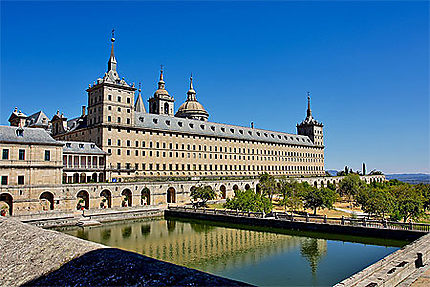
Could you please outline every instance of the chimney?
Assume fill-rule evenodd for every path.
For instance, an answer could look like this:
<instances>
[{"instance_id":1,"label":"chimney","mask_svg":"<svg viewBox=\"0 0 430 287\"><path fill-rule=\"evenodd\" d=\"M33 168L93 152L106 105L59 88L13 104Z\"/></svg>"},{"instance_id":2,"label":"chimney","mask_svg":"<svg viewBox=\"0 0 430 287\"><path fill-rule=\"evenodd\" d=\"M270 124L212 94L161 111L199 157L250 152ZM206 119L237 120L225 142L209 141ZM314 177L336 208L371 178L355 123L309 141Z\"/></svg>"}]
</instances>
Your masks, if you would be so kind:
<instances>
[{"instance_id":1,"label":"chimney","mask_svg":"<svg viewBox=\"0 0 430 287\"><path fill-rule=\"evenodd\" d=\"M254 122L251 122L251 127L253 130L254 126Z\"/></svg>"},{"instance_id":2,"label":"chimney","mask_svg":"<svg viewBox=\"0 0 430 287\"><path fill-rule=\"evenodd\" d=\"M82 107L82 116L81 114L82 117L85 116L86 112L86 107L84 104Z\"/></svg>"}]
</instances>

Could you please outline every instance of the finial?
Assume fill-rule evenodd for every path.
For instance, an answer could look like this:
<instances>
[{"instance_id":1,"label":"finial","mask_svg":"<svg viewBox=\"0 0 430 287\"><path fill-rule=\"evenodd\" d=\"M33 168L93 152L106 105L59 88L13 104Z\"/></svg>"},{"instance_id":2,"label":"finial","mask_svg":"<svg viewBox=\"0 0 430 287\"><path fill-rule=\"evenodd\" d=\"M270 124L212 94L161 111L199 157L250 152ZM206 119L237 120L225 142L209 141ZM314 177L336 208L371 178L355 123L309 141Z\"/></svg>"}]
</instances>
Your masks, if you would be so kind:
<instances>
[{"instance_id":1,"label":"finial","mask_svg":"<svg viewBox=\"0 0 430 287\"><path fill-rule=\"evenodd\" d=\"M162 65L160 65L160 81L164 81L163 72L163 70L164 66Z\"/></svg>"},{"instance_id":2,"label":"finial","mask_svg":"<svg viewBox=\"0 0 430 287\"><path fill-rule=\"evenodd\" d=\"M111 41L112 43L115 42L114 34L115 30L113 28L112 30L112 36Z\"/></svg>"},{"instance_id":3,"label":"finial","mask_svg":"<svg viewBox=\"0 0 430 287\"><path fill-rule=\"evenodd\" d=\"M141 93L141 82L139 82L139 85L138 92Z\"/></svg>"},{"instance_id":4,"label":"finial","mask_svg":"<svg viewBox=\"0 0 430 287\"><path fill-rule=\"evenodd\" d=\"M190 90L193 90L193 76L191 72L190 81Z\"/></svg>"},{"instance_id":5,"label":"finial","mask_svg":"<svg viewBox=\"0 0 430 287\"><path fill-rule=\"evenodd\" d=\"M310 99L310 92L307 92L307 96L309 102Z\"/></svg>"},{"instance_id":6,"label":"finial","mask_svg":"<svg viewBox=\"0 0 430 287\"><path fill-rule=\"evenodd\" d=\"M16 113L18 110L17 106L16 108L15 106L14 112Z\"/></svg>"}]
</instances>

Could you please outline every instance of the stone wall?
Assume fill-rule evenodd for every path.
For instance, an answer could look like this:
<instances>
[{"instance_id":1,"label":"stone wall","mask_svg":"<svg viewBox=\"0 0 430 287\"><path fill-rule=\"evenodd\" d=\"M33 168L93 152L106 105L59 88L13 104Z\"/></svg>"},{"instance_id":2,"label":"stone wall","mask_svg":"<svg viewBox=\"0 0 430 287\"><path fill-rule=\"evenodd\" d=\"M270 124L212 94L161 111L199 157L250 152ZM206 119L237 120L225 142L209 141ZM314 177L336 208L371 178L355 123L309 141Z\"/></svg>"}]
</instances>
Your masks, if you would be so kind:
<instances>
[{"instance_id":1,"label":"stone wall","mask_svg":"<svg viewBox=\"0 0 430 287\"><path fill-rule=\"evenodd\" d=\"M147 182L109 183L75 184L49 185L33 187L13 188L4 188L0 186L0 194L9 194L13 199L13 215L29 214L49 209L49 204L47 205L40 200L40 195L45 192L51 192L53 200L52 204L53 210L64 211L73 211L77 210L78 197L85 196L88 209L101 209L101 205L103 198L102 193L104 192L110 195L110 208L115 208L123 206L125 194L130 194L131 199L127 202L127 206L143 206L147 205L147 199L142 197L144 190L147 188L150 194L149 198L150 204L156 206L168 204L168 190L171 190L174 194L175 199L172 203L180 204L190 202L190 193L192 188L201 184L210 186L217 192L218 198L224 198L223 189L225 192L225 198L232 197L235 189L239 189L243 190L248 188L257 189L258 179L252 179L244 180L228 179L230 180L180 181ZM306 181L311 185L319 187L323 186L327 186L328 183L338 184L344 177L310 177L308 178L296 178L301 182ZM373 176L362 176L361 179L368 183L375 181L380 182L385 181L385 176L381 175Z\"/></svg>"},{"instance_id":2,"label":"stone wall","mask_svg":"<svg viewBox=\"0 0 430 287\"><path fill-rule=\"evenodd\" d=\"M0 218L0 285L5 286L66 286L101 286L124 285L158 286L173 285L210 286L246 286L247 284L211 275L206 273L164 262L134 253L108 247L95 243L87 241L54 231L42 229L37 227L22 223L12 218Z\"/></svg>"}]
</instances>

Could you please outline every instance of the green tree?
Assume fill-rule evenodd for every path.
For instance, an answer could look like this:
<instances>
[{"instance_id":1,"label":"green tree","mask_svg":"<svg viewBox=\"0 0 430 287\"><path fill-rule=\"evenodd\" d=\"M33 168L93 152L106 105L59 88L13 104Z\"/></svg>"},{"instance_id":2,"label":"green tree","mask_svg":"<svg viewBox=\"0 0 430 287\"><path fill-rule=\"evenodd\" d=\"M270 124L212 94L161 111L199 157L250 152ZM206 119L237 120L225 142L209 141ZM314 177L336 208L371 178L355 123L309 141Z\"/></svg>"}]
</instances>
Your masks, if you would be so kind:
<instances>
[{"instance_id":1,"label":"green tree","mask_svg":"<svg viewBox=\"0 0 430 287\"><path fill-rule=\"evenodd\" d=\"M364 185L364 184L360 179L359 175L355 174L349 174L343 178L339 183L339 190L340 196L345 196L347 199L350 204L354 198L359 194L360 190Z\"/></svg>"},{"instance_id":2,"label":"green tree","mask_svg":"<svg viewBox=\"0 0 430 287\"><path fill-rule=\"evenodd\" d=\"M429 211L430 209L430 184L427 184L421 183L416 185L415 184L415 189L420 193L424 200L423 205L424 209Z\"/></svg>"},{"instance_id":3,"label":"green tree","mask_svg":"<svg viewBox=\"0 0 430 287\"><path fill-rule=\"evenodd\" d=\"M336 201L337 197L337 193L334 191L330 189L326 188L321 188L319 189L311 186L303 196L304 203L304 207L306 208L310 208L314 210L314 215L316 215L318 207L319 208L323 208L321 209L327 208L331 209Z\"/></svg>"},{"instance_id":4,"label":"green tree","mask_svg":"<svg viewBox=\"0 0 430 287\"><path fill-rule=\"evenodd\" d=\"M237 190L235 192L235 196L231 199L227 198L226 202L224 205L225 208L232 209L237 209L243 211L263 212L268 213L272 210L272 202L268 198L263 195L256 193L251 189L245 191Z\"/></svg>"},{"instance_id":5,"label":"green tree","mask_svg":"<svg viewBox=\"0 0 430 287\"><path fill-rule=\"evenodd\" d=\"M199 201L201 204L201 205L206 206L206 202L209 200L212 200L216 198L216 192L210 186L206 185L207 186L199 185L194 189L192 190L190 195L193 200L195 201Z\"/></svg>"},{"instance_id":6,"label":"green tree","mask_svg":"<svg viewBox=\"0 0 430 287\"><path fill-rule=\"evenodd\" d=\"M273 196L277 193L278 189L277 183L274 177L274 176L267 174L269 173L264 173L259 176L259 185L263 195L268 197L270 201L271 202L272 202Z\"/></svg>"},{"instance_id":7,"label":"green tree","mask_svg":"<svg viewBox=\"0 0 430 287\"><path fill-rule=\"evenodd\" d=\"M392 193L396 200L395 199L396 204L393 212L392 217L398 220L402 218L405 223L408 220L412 220L419 219L424 213L424 204L425 200L419 192L408 184L397 186L392 187Z\"/></svg>"},{"instance_id":8,"label":"green tree","mask_svg":"<svg viewBox=\"0 0 430 287\"><path fill-rule=\"evenodd\" d=\"M379 188L373 188L369 186L361 189L356 197L356 201L360 204L364 212L368 213L369 215L373 214L385 218L386 215L393 212L395 203L394 198L389 189L389 187Z\"/></svg>"},{"instance_id":9,"label":"green tree","mask_svg":"<svg viewBox=\"0 0 430 287\"><path fill-rule=\"evenodd\" d=\"M285 176L280 179L279 184L280 185L279 192L281 196L280 204L284 207L285 213L288 207L291 213L295 210L297 210L303 206L303 202L301 198L303 191L303 185L293 179L288 179L287 180Z\"/></svg>"}]
</instances>

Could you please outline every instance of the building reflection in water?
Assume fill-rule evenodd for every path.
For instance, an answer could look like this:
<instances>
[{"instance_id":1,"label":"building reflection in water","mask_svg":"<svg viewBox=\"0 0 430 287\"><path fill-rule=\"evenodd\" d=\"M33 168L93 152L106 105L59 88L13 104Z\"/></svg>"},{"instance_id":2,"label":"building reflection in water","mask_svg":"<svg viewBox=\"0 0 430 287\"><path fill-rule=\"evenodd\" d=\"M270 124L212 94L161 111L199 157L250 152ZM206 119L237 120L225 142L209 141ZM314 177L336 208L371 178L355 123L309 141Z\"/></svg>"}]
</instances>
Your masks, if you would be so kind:
<instances>
[{"instance_id":1,"label":"building reflection in water","mask_svg":"<svg viewBox=\"0 0 430 287\"><path fill-rule=\"evenodd\" d=\"M121 224L115 224L87 229L77 229L66 231L68 233L78 237L97 242L110 246L140 253L155 258L185 266L200 269L206 269L209 265L214 272L237 265L255 264L268 256L279 254L291 249L300 249L300 255L308 260L313 273L317 271L318 263L326 254L327 247L326 240L293 236L259 231L246 230L221 227L199 223L193 223L170 220L155 220Z\"/></svg>"}]
</instances>

